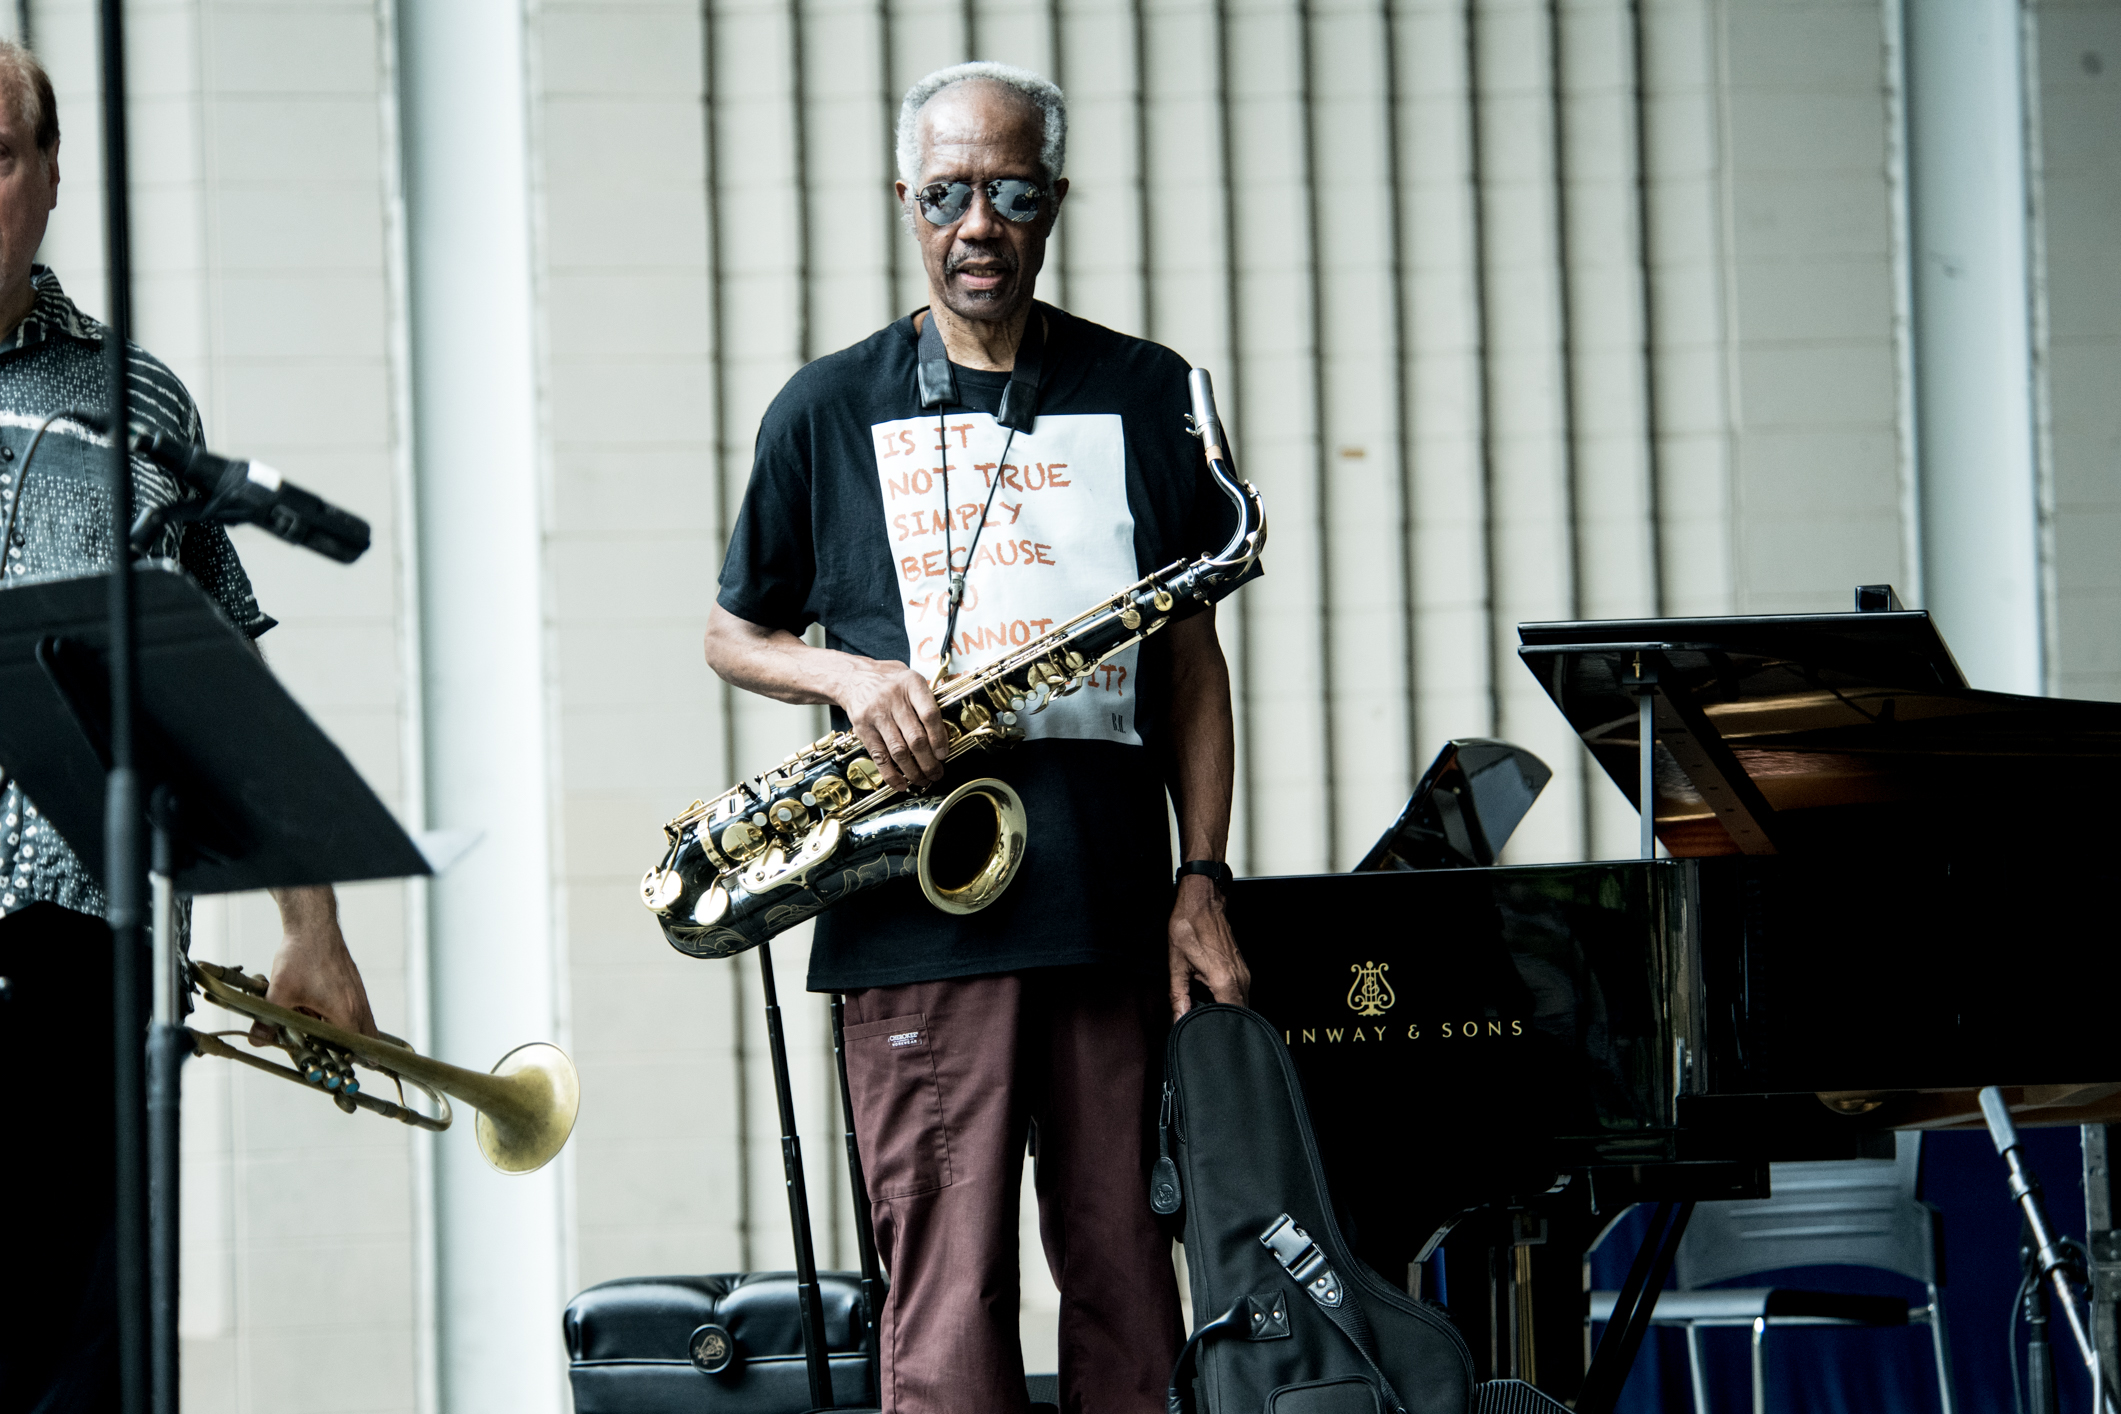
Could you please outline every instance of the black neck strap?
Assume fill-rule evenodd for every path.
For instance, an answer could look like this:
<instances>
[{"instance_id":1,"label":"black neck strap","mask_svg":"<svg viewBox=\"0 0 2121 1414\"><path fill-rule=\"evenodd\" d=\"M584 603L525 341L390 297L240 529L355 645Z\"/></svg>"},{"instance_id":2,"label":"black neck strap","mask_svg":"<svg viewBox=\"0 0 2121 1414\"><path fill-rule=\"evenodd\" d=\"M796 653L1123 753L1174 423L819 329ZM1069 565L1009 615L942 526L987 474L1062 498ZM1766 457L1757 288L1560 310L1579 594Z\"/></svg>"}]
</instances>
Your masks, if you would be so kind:
<instances>
[{"instance_id":1,"label":"black neck strap","mask_svg":"<svg viewBox=\"0 0 2121 1414\"><path fill-rule=\"evenodd\" d=\"M1029 315L995 421L1013 430L1030 430L1037 415L1041 379L1045 316L1035 304ZM934 409L960 402L954 374L933 309L921 328L917 351L917 389L922 409Z\"/></svg>"}]
</instances>

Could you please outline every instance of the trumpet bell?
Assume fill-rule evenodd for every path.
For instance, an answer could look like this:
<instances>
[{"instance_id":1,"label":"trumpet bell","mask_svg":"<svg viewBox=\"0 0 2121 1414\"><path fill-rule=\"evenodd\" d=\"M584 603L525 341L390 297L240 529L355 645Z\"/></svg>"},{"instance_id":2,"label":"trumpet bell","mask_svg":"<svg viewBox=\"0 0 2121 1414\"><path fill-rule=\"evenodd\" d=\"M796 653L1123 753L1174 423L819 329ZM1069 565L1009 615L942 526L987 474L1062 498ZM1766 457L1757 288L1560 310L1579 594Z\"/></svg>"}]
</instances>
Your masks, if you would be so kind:
<instances>
[{"instance_id":1,"label":"trumpet bell","mask_svg":"<svg viewBox=\"0 0 2121 1414\"><path fill-rule=\"evenodd\" d=\"M481 1152L491 1166L502 1173L521 1174L536 1171L557 1155L569 1139L579 1108L579 1073L562 1050L548 1043L528 1043L508 1053L493 1067L492 1076L506 1083L512 1103L478 1110L474 1133Z\"/></svg>"}]
</instances>

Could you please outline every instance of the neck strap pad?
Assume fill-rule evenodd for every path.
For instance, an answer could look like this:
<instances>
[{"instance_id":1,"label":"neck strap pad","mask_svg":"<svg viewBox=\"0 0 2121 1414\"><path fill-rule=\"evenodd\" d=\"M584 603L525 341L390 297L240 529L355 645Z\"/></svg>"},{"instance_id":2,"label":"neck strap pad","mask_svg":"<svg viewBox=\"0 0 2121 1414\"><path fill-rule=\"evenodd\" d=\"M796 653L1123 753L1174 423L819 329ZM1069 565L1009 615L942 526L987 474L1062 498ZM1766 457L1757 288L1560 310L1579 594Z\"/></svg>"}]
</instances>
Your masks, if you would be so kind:
<instances>
[{"instance_id":1,"label":"neck strap pad","mask_svg":"<svg viewBox=\"0 0 2121 1414\"><path fill-rule=\"evenodd\" d=\"M1035 304L1025 326L996 420L1012 430L1030 430L1037 416L1042 367L1045 315ZM935 409L960 401L955 378L940 332L939 323L932 309L920 332L917 350L917 389L922 409Z\"/></svg>"}]
</instances>

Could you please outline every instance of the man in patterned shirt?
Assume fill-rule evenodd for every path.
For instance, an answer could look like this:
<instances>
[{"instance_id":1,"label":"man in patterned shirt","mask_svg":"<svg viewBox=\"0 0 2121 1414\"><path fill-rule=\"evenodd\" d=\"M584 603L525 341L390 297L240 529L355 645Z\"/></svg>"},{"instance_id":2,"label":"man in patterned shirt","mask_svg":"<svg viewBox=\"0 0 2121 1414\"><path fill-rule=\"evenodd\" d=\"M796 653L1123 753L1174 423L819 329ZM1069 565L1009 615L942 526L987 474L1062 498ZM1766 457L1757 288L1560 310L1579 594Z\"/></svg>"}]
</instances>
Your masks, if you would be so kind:
<instances>
[{"instance_id":1,"label":"man in patterned shirt","mask_svg":"<svg viewBox=\"0 0 2121 1414\"><path fill-rule=\"evenodd\" d=\"M115 1155L111 1121L113 1058L104 1008L111 991L111 947L102 888L0 765L0 1074L38 1077L37 1113L61 1120L17 1127L0 1158L0 1220L8 1224L6 1279L0 1282L0 1409L99 1410L116 1407L114 1263ZM38 580L107 572L112 549L103 439L67 411L98 412L107 404L103 326L77 309L50 270L31 264L57 200L59 131L51 81L25 48L0 40L0 527L0 590ZM330 887L275 891L284 937L271 968L270 1000L375 1034L361 978L340 932ZM148 553L177 563L207 590L235 626L254 639L270 627L223 528L196 524L165 529ZM129 376L134 431L202 441L197 407L180 381L156 359L134 347ZM134 497L142 510L195 495L148 463L133 459Z\"/></svg>"}]
</instances>

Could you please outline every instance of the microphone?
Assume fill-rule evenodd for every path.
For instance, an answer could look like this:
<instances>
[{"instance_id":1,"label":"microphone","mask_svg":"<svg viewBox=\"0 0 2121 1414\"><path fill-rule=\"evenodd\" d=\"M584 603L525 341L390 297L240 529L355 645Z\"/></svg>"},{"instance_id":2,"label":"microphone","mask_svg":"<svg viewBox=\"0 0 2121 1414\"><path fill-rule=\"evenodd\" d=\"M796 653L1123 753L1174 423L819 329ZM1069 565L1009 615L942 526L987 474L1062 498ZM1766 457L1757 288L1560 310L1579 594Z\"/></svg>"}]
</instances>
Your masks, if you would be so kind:
<instances>
[{"instance_id":1,"label":"microphone","mask_svg":"<svg viewBox=\"0 0 2121 1414\"><path fill-rule=\"evenodd\" d=\"M196 518L257 525L277 537L346 564L358 559L371 545L369 523L286 481L278 471L261 462L229 459L161 434L150 434L136 439L135 449L209 497Z\"/></svg>"}]
</instances>

